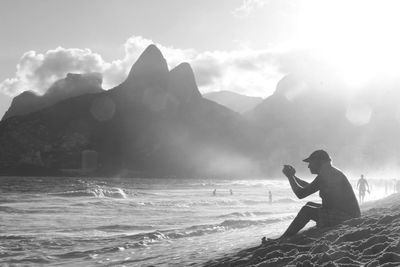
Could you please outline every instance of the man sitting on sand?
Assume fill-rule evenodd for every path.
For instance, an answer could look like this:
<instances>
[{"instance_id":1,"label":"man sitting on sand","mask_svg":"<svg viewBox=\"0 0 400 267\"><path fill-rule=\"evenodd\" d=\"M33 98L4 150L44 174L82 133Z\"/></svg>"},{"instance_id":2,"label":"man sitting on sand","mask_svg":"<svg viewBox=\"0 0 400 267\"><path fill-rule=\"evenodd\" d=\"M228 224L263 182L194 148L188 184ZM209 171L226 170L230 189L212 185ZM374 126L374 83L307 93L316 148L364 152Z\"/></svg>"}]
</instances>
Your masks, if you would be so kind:
<instances>
[{"instance_id":1,"label":"man sitting on sand","mask_svg":"<svg viewBox=\"0 0 400 267\"><path fill-rule=\"evenodd\" d=\"M309 163L308 164L311 174L317 174L317 177L310 183L307 182L295 176L296 171L291 165L284 165L283 172L288 179L291 187L296 196L300 199L302 199L318 191L322 200L322 204L309 202L302 208L288 228L280 238L283 239L293 236L297 233L311 220L315 221L318 227L328 227L336 225L346 220L353 218L360 217L360 209L356 198L352 188L346 176L339 170L332 166L330 157L326 151L322 150L318 150L302 161ZM265 236L261 243L266 243Z\"/></svg>"}]
</instances>

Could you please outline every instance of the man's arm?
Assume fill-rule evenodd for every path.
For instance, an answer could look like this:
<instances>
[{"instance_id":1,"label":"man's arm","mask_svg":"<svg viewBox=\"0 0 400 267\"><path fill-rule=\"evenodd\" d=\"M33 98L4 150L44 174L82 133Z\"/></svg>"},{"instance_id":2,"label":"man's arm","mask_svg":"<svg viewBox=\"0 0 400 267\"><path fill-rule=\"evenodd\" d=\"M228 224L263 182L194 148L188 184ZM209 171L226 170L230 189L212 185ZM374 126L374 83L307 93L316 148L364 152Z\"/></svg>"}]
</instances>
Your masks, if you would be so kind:
<instances>
[{"instance_id":1,"label":"man's arm","mask_svg":"<svg viewBox=\"0 0 400 267\"><path fill-rule=\"evenodd\" d=\"M302 199L318 191L319 190L317 178L311 184L304 181L295 176L290 176L292 177L288 177L291 187L296 196L300 199ZM299 180L307 184L304 186L300 185L297 181Z\"/></svg>"},{"instance_id":2,"label":"man's arm","mask_svg":"<svg viewBox=\"0 0 400 267\"><path fill-rule=\"evenodd\" d=\"M298 184L299 186L304 187L310 184L310 183L307 182L294 175L293 176L295 180Z\"/></svg>"},{"instance_id":3,"label":"man's arm","mask_svg":"<svg viewBox=\"0 0 400 267\"><path fill-rule=\"evenodd\" d=\"M314 193L319 190L318 181L316 178L311 184L295 176L295 170L292 166L286 165L285 164L283 171L284 175L285 174L289 181L292 190L299 199L302 199Z\"/></svg>"}]
</instances>

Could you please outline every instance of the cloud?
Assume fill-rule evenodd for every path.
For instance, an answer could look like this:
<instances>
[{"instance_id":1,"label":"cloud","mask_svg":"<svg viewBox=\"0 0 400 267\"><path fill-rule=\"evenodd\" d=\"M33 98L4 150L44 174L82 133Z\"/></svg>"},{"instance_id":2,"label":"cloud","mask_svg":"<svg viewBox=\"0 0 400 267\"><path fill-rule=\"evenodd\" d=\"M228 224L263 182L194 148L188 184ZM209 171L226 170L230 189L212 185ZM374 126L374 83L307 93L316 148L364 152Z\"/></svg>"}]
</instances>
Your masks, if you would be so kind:
<instances>
[{"instance_id":1,"label":"cloud","mask_svg":"<svg viewBox=\"0 0 400 267\"><path fill-rule=\"evenodd\" d=\"M246 48L230 51L209 51L199 52L193 49L181 49L162 45L140 36L132 36L124 43L124 57L108 62L103 59L101 55L94 52L89 49L69 48L60 47L41 53L34 51L27 51L21 58L17 66L17 70L14 77L9 78L0 83L0 92L13 96L27 90L42 94L57 80L64 78L67 73L77 73L98 72L103 74L103 88L109 89L119 84L125 79L134 63L148 45L155 43L162 52L171 69L183 62L189 62L193 69L201 93L223 90L230 90L238 93L255 96L267 96L273 92L278 81L282 76L279 65L277 66L279 54L270 51L258 50L253 50Z\"/></svg>"},{"instance_id":2,"label":"cloud","mask_svg":"<svg viewBox=\"0 0 400 267\"><path fill-rule=\"evenodd\" d=\"M17 70L13 78L9 78L0 83L0 91L9 95L15 95L27 90L30 90L42 94L57 80L65 77L68 72L84 73L91 72L103 72L105 63L101 56L93 52L89 49L67 49L60 47L53 50L49 50L43 54L32 51L25 52L17 66Z\"/></svg>"},{"instance_id":3,"label":"cloud","mask_svg":"<svg viewBox=\"0 0 400 267\"><path fill-rule=\"evenodd\" d=\"M259 50L241 49L233 51L223 51L205 52L200 54L192 60L192 64L197 81L202 93L223 90L227 90L251 96L260 96L265 97L271 94L274 90L278 81L283 75L275 64L277 53L264 50Z\"/></svg>"},{"instance_id":4,"label":"cloud","mask_svg":"<svg viewBox=\"0 0 400 267\"><path fill-rule=\"evenodd\" d=\"M69 48L59 47L55 49L49 50L44 53L39 53L35 51L29 51L23 54L17 66L17 70L14 77L6 79L0 83L0 91L8 95L14 96L24 91L30 90L42 95L56 80L64 78L67 73L77 73L98 72L103 74L103 87L106 89L112 88L122 82L126 77L131 67L146 47L154 42L139 36L133 36L126 41L124 45L125 53L124 57L107 63L100 54L95 53L89 49ZM175 49L157 44L167 59L170 67L174 67L183 60L187 61L195 51L191 50Z\"/></svg>"},{"instance_id":5,"label":"cloud","mask_svg":"<svg viewBox=\"0 0 400 267\"><path fill-rule=\"evenodd\" d=\"M247 17L255 10L261 8L265 5L265 0L243 0L242 5L231 12L236 17L242 18Z\"/></svg>"}]
</instances>

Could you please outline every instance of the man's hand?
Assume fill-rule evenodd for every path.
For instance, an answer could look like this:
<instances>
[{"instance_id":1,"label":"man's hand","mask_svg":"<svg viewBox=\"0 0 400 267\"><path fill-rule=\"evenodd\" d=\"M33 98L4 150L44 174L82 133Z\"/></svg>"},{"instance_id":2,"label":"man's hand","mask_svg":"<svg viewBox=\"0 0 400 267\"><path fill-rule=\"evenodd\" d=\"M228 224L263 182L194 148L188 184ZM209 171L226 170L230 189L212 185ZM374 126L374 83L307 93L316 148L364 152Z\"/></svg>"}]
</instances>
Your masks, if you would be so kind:
<instances>
[{"instance_id":1,"label":"man's hand","mask_svg":"<svg viewBox=\"0 0 400 267\"><path fill-rule=\"evenodd\" d=\"M289 178L289 177L293 177L295 175L296 171L291 165L284 165L283 169L282 171L285 176Z\"/></svg>"}]
</instances>

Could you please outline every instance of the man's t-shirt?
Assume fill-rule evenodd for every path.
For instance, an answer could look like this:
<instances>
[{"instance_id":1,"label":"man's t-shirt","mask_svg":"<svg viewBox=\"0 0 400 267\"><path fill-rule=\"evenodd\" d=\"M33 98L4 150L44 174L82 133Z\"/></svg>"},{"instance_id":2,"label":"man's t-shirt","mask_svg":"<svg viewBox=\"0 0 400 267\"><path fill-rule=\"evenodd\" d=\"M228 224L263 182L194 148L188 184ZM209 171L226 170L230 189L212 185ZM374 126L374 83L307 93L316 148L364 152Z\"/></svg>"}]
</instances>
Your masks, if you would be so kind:
<instances>
[{"instance_id":1,"label":"man's t-shirt","mask_svg":"<svg viewBox=\"0 0 400 267\"><path fill-rule=\"evenodd\" d=\"M320 190L319 194L322 200L322 208L335 210L343 212L353 217L359 217L361 213L358 203L352 188L348 180L344 174L339 170L332 166L323 166L320 173L310 185L311 188L316 191Z\"/></svg>"}]
</instances>

